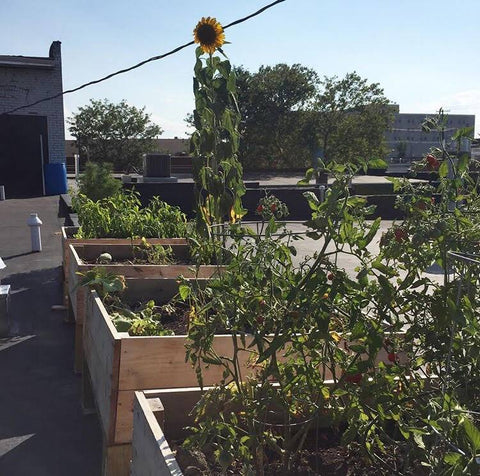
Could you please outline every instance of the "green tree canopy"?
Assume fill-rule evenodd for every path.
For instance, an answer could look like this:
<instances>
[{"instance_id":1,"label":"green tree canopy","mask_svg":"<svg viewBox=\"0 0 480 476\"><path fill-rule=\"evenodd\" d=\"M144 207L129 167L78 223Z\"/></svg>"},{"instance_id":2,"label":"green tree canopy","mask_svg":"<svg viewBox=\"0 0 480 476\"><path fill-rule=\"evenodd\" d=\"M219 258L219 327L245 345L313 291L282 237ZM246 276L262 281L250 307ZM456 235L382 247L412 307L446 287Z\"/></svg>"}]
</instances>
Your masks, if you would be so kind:
<instances>
[{"instance_id":1,"label":"green tree canopy","mask_svg":"<svg viewBox=\"0 0 480 476\"><path fill-rule=\"evenodd\" d=\"M81 157L89 161L113 163L116 170L124 170L132 166L139 167L142 162L142 154L155 150L155 139L162 133L162 129L150 120L150 115L145 112L145 107L140 109L130 105L124 100L117 104L112 103L106 99L102 101L91 99L89 104L78 109L68 120L70 133L75 139Z\"/></svg>"},{"instance_id":2,"label":"green tree canopy","mask_svg":"<svg viewBox=\"0 0 480 476\"><path fill-rule=\"evenodd\" d=\"M389 101L384 95L383 90L378 83L369 83L355 72L347 74L342 80L335 77L325 77L320 83L320 89L312 108L315 119L315 131L320 154L323 159L329 161L358 163L360 159L384 159L388 151L386 146L385 133L390 128L393 115L393 111L389 106Z\"/></svg>"},{"instance_id":3,"label":"green tree canopy","mask_svg":"<svg viewBox=\"0 0 480 476\"><path fill-rule=\"evenodd\" d=\"M239 156L244 166L250 168L274 168L301 167L311 164L311 158L316 145L312 127L312 114L306 107L315 97L318 76L316 72L298 64L291 65L279 64L275 66L261 66L257 73L251 73L242 67L236 67L239 106L242 118Z\"/></svg>"}]
</instances>

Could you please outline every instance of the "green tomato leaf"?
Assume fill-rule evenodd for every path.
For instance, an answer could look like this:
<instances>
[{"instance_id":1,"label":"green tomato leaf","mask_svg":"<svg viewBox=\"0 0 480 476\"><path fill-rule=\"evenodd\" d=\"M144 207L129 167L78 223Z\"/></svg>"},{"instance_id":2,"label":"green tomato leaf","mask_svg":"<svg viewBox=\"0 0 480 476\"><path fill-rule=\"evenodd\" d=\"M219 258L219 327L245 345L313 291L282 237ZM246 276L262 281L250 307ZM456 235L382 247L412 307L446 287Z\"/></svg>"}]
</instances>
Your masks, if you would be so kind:
<instances>
[{"instance_id":1,"label":"green tomato leaf","mask_svg":"<svg viewBox=\"0 0 480 476\"><path fill-rule=\"evenodd\" d=\"M181 284L179 287L179 293L182 300L186 300L189 297L191 290L189 286L185 284Z\"/></svg>"},{"instance_id":2,"label":"green tomato leaf","mask_svg":"<svg viewBox=\"0 0 480 476\"><path fill-rule=\"evenodd\" d=\"M232 463L233 459L232 455L227 451L223 448L220 452L219 457L219 462L221 466L225 469Z\"/></svg>"},{"instance_id":3,"label":"green tomato leaf","mask_svg":"<svg viewBox=\"0 0 480 476\"><path fill-rule=\"evenodd\" d=\"M445 178L448 174L448 165L447 161L443 161L440 166L439 169L439 175L441 178Z\"/></svg>"},{"instance_id":4,"label":"green tomato leaf","mask_svg":"<svg viewBox=\"0 0 480 476\"><path fill-rule=\"evenodd\" d=\"M459 453L448 452L450 453L446 453L444 457L444 462L448 464L449 465L453 466L459 463L462 457Z\"/></svg>"},{"instance_id":5,"label":"green tomato leaf","mask_svg":"<svg viewBox=\"0 0 480 476\"><path fill-rule=\"evenodd\" d=\"M468 440L470 443L475 453L480 447L480 431L476 427L469 419L465 418L463 422L463 427Z\"/></svg>"}]
</instances>

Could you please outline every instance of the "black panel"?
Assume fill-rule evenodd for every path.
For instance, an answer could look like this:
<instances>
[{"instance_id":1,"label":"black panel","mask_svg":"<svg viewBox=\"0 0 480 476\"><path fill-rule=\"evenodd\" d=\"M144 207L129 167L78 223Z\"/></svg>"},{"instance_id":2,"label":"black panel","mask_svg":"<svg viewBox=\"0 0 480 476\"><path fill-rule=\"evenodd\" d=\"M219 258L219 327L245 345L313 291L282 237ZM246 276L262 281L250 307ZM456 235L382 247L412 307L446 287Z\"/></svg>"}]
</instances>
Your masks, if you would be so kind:
<instances>
[{"instance_id":1,"label":"black panel","mask_svg":"<svg viewBox=\"0 0 480 476\"><path fill-rule=\"evenodd\" d=\"M43 157L44 163L48 163L48 139L47 118L42 116L8 115L0 115L0 185L5 185L5 194L7 199L12 198L31 197L43 195L42 156L40 136L42 136L43 146Z\"/></svg>"}]
</instances>

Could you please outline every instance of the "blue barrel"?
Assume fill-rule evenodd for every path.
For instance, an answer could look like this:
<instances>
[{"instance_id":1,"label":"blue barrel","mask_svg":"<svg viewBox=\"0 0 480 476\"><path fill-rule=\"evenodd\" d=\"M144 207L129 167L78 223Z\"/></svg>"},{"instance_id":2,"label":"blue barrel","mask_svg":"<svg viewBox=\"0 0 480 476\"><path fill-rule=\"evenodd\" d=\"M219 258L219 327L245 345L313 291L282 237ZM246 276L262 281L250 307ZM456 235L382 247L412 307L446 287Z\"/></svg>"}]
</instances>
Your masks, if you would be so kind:
<instances>
[{"instance_id":1,"label":"blue barrel","mask_svg":"<svg viewBox=\"0 0 480 476\"><path fill-rule=\"evenodd\" d=\"M63 194L67 192L67 181L66 168L64 163L52 163L48 164L45 164L44 168L45 186L45 191L46 195L58 195Z\"/></svg>"}]
</instances>

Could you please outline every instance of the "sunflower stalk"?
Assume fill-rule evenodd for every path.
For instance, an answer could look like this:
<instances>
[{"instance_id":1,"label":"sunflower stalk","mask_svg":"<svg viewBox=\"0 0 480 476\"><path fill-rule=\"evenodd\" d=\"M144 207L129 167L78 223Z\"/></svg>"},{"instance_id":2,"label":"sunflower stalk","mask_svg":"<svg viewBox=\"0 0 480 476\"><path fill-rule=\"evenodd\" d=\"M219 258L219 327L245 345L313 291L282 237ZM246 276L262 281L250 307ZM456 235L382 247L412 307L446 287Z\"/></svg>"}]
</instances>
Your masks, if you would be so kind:
<instances>
[{"instance_id":1,"label":"sunflower stalk","mask_svg":"<svg viewBox=\"0 0 480 476\"><path fill-rule=\"evenodd\" d=\"M226 42L222 26L214 18L206 17L200 21L194 31L195 42L200 44L196 51L195 75L193 84L195 97L194 124L196 129L191 138L191 151L194 155L193 172L195 184L195 195L197 207L197 231L211 242L221 241L218 231L223 231L221 226L226 222L233 223L245 214L241 201L245 189L242 178L243 170L238 160L239 132L240 116L236 100L236 81L235 74L228 59L220 48ZM223 58L214 54L217 49L222 52Z\"/></svg>"}]
</instances>

